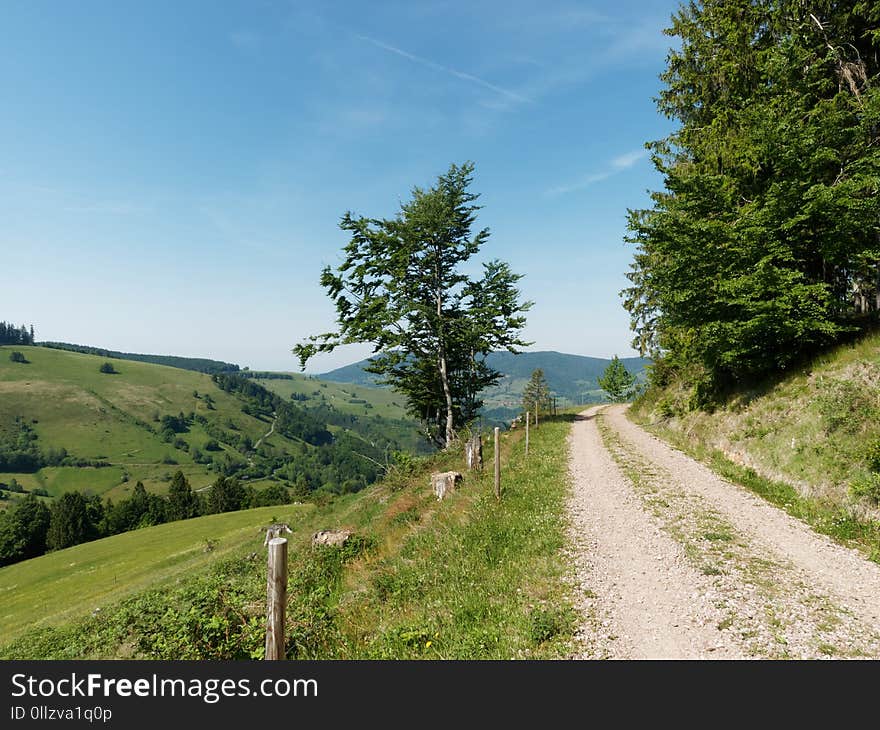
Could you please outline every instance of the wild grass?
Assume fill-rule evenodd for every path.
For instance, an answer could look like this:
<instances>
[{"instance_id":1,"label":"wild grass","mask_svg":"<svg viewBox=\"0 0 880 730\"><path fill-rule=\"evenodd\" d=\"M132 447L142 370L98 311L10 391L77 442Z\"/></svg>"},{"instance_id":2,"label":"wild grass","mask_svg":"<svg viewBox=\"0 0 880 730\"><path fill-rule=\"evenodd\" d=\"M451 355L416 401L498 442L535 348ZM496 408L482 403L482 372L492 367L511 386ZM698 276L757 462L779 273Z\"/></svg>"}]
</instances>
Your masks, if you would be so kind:
<instances>
[{"instance_id":1,"label":"wild grass","mask_svg":"<svg viewBox=\"0 0 880 730\"><path fill-rule=\"evenodd\" d=\"M652 431L686 453L712 468L716 473L730 481L746 488L795 517L804 521L819 533L827 535L841 544L858 549L872 561L880 563L880 522L862 516L836 499L826 497L806 495L790 483L765 477L749 466L735 463L722 452L704 441L694 437L694 431L687 435L663 424L644 424Z\"/></svg>"},{"instance_id":2,"label":"wild grass","mask_svg":"<svg viewBox=\"0 0 880 730\"><path fill-rule=\"evenodd\" d=\"M357 494L340 496L319 507L276 507L218 516L230 520L228 531L199 519L141 530L59 552L0 570L1 603L16 627L15 640L0 651L4 658L261 658L263 649L265 598L265 556L261 537L251 531L268 521L269 513L291 520L287 648L289 659L495 659L563 657L569 651L576 622L564 579L569 569L562 557L565 497L568 487L566 441L570 417L544 420L531 434L529 459L524 458L521 432L505 434L502 440L502 500L492 494L492 439L485 440L486 469L481 473L466 473L463 485L440 502L431 493L428 476L433 470L464 469L459 450L399 465L386 480ZM311 548L310 537L314 530L342 527L353 530L356 538L344 548ZM109 594L122 572L120 552L143 556L126 579L134 594L121 600ZM59 602L60 593L73 596L50 617L34 618L33 606ZM187 528L199 528L177 546L163 531ZM139 580L150 586L156 578L162 586L135 591ZM215 552L203 551L208 538L218 540ZM113 540L130 540L125 551ZM14 606L5 601L13 592L17 597ZM96 616L88 613L99 604L102 609Z\"/></svg>"}]
</instances>

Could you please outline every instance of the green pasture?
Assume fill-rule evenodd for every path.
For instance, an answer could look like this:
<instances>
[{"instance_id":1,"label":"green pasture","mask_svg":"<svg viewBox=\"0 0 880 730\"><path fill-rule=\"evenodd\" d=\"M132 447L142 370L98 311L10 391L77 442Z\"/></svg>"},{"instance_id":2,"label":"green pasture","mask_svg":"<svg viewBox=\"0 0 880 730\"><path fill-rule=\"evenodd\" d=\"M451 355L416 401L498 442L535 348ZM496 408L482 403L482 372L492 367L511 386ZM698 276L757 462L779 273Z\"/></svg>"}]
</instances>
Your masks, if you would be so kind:
<instances>
[{"instance_id":1,"label":"green pasture","mask_svg":"<svg viewBox=\"0 0 880 730\"><path fill-rule=\"evenodd\" d=\"M233 550L251 548L261 557L255 563L255 570L263 569L263 543L265 526L276 519L289 522L293 528L312 510L312 506L283 505L214 515L170 523L116 535L45 555L0 569L0 624L3 628L3 644L13 640L25 629L56 625L85 615L134 592L193 574Z\"/></svg>"}]
</instances>

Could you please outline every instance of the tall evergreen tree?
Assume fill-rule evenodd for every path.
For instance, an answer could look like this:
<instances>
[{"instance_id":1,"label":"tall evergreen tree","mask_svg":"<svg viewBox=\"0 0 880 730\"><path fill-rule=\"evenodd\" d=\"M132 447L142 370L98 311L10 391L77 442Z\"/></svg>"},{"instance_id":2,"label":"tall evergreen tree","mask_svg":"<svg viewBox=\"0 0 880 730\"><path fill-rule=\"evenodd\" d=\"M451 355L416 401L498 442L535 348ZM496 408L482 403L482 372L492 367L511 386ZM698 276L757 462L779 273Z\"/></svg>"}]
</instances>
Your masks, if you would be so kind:
<instances>
[{"instance_id":1,"label":"tall evergreen tree","mask_svg":"<svg viewBox=\"0 0 880 730\"><path fill-rule=\"evenodd\" d=\"M238 480L234 478L220 477L206 493L206 511L211 514L233 511L246 507L247 493Z\"/></svg>"},{"instance_id":2,"label":"tall evergreen tree","mask_svg":"<svg viewBox=\"0 0 880 730\"><path fill-rule=\"evenodd\" d=\"M48 550L59 550L94 539L98 536L98 523L92 521L95 515L86 497L78 492L67 492L54 501L50 510L50 520L46 539Z\"/></svg>"},{"instance_id":3,"label":"tall evergreen tree","mask_svg":"<svg viewBox=\"0 0 880 730\"><path fill-rule=\"evenodd\" d=\"M629 400L633 395L636 383L636 377L628 372L623 364L615 354L610 363L598 380L598 384L608 395L613 402L623 402Z\"/></svg>"},{"instance_id":4,"label":"tall evergreen tree","mask_svg":"<svg viewBox=\"0 0 880 730\"><path fill-rule=\"evenodd\" d=\"M168 520L175 520L188 519L200 515L200 502L197 494L193 492L190 485L182 472L178 470L173 476L168 493Z\"/></svg>"},{"instance_id":5,"label":"tall evergreen tree","mask_svg":"<svg viewBox=\"0 0 880 730\"><path fill-rule=\"evenodd\" d=\"M516 283L521 278L500 260L484 264L482 278L472 280L462 269L489 239L488 228L472 233L479 207L475 202L479 196L468 191L472 179L473 163L460 166L454 165L428 190L413 188L411 201L404 203L395 219L371 219L344 214L340 226L352 236L345 249L345 260L334 273L328 266L322 274L321 283L335 304L339 331L313 337L293 348L303 367L312 356L344 344L370 341L376 354L369 368L406 397L410 411L424 423L428 434L440 445L450 445L458 428L466 424L480 406L479 393L501 377L484 362L490 351L506 349L512 352L525 343L518 336L531 303L519 304Z\"/></svg>"},{"instance_id":6,"label":"tall evergreen tree","mask_svg":"<svg viewBox=\"0 0 880 730\"><path fill-rule=\"evenodd\" d=\"M49 510L34 494L29 494L15 506L9 508L0 514L0 566L9 564L41 555L46 551L46 538L50 520Z\"/></svg>"}]
</instances>

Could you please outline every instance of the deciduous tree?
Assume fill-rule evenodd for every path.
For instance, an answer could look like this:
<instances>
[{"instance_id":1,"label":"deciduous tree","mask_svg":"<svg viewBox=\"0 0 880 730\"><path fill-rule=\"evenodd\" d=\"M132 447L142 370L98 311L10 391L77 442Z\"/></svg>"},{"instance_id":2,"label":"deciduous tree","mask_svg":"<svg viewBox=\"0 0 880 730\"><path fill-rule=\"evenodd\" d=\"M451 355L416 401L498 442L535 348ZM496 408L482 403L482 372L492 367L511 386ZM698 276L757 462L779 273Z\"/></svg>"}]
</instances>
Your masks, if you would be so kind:
<instances>
[{"instance_id":1,"label":"deciduous tree","mask_svg":"<svg viewBox=\"0 0 880 730\"><path fill-rule=\"evenodd\" d=\"M679 126L667 138L649 144L655 166L664 178L664 190L654 193L652 208L629 212L630 241L638 245L625 299L640 350L666 362L653 373L690 372L697 383L696 404L721 386L786 368L803 353L835 341L842 333L867 325L880 306L880 4L862 1L707 0L682 4L667 32L681 42L670 53L657 106Z\"/></svg>"},{"instance_id":2,"label":"deciduous tree","mask_svg":"<svg viewBox=\"0 0 880 730\"><path fill-rule=\"evenodd\" d=\"M488 228L472 233L479 207L475 202L479 196L469 191L474 164L452 165L430 190L413 188L411 200L404 203L394 219L371 219L346 213L339 224L351 237L344 250L345 260L334 272L329 266L322 272L321 283L336 306L338 331L312 337L294 347L302 366L318 352L329 352L343 344L368 342L373 344L375 354L369 368L406 397L410 411L424 423L429 436L442 446L450 445L458 429L472 419L481 404L479 393L501 376L485 364L486 354L498 349L513 351L526 344L519 337L530 302L520 303L516 285L521 276L514 274L506 263L496 260L483 264L482 277L470 278L463 269L489 239Z\"/></svg>"}]
</instances>

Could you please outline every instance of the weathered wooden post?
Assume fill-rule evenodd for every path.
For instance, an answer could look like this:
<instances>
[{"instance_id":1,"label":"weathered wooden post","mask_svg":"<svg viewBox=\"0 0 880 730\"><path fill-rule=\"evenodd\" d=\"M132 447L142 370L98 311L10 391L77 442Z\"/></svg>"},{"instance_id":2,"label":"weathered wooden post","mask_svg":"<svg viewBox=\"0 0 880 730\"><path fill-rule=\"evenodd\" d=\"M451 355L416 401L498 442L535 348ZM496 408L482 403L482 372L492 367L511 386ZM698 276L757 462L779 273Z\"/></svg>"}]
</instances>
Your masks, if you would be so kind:
<instances>
[{"instance_id":1,"label":"weathered wooden post","mask_svg":"<svg viewBox=\"0 0 880 730\"><path fill-rule=\"evenodd\" d=\"M288 541L284 538L276 538L269 540L268 547L267 608L267 622L265 652L265 660L285 660L285 617L287 593L288 559Z\"/></svg>"},{"instance_id":2,"label":"weathered wooden post","mask_svg":"<svg viewBox=\"0 0 880 730\"><path fill-rule=\"evenodd\" d=\"M466 463L469 470L482 470L483 466L482 445L482 435L478 433L469 438L465 444Z\"/></svg>"},{"instance_id":3,"label":"weathered wooden post","mask_svg":"<svg viewBox=\"0 0 880 730\"><path fill-rule=\"evenodd\" d=\"M529 433L530 413L526 410L525 419L525 456L528 457L529 451Z\"/></svg>"},{"instance_id":4,"label":"weathered wooden post","mask_svg":"<svg viewBox=\"0 0 880 730\"><path fill-rule=\"evenodd\" d=\"M496 426L494 429L494 488L496 499L500 499L500 479L501 475L500 464L500 428Z\"/></svg>"}]
</instances>

